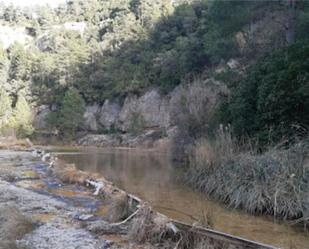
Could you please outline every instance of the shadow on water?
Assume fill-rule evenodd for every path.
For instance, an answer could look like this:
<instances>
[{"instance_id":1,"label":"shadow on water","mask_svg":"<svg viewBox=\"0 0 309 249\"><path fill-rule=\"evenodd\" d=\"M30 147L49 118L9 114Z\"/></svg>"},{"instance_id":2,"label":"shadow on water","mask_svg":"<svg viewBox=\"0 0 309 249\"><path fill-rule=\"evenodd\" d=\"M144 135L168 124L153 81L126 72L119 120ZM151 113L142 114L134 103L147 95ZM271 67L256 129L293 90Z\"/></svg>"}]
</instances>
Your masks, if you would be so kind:
<instances>
[{"instance_id":1,"label":"shadow on water","mask_svg":"<svg viewBox=\"0 0 309 249\"><path fill-rule=\"evenodd\" d=\"M288 249L295 248L304 249L309 248L309 236L304 233L301 229L292 228L285 224L274 223L272 217L259 217L247 214L243 212L228 209L217 203L208 199L203 195L194 191L190 188L181 182L179 170L171 165L168 159L168 155L160 153L140 150L124 149L102 149L89 148L73 151L60 152L63 150L54 150L59 153L59 157L70 163L75 163L78 168L82 170L100 173L119 187L129 192L134 194L147 201L158 211L172 218L186 222L193 223L201 219L202 213L209 213L213 221L215 229L238 236Z\"/></svg>"}]
</instances>

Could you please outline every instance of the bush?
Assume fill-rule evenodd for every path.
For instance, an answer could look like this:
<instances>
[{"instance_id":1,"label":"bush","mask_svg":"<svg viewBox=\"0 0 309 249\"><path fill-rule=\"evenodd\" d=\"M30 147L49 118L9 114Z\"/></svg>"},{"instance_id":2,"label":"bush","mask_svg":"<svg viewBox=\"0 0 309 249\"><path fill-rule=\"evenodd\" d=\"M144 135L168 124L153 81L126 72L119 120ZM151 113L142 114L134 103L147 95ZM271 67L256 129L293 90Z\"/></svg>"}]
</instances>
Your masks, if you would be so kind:
<instances>
[{"instance_id":1,"label":"bush","mask_svg":"<svg viewBox=\"0 0 309 249\"><path fill-rule=\"evenodd\" d=\"M229 109L231 114L230 121L233 125L234 131L238 136L245 134L255 138L263 146L272 142L276 142L284 138L288 139L294 137L298 132L300 127L309 127L309 43L303 43L301 44L296 44L290 47L276 52L262 59L255 65L249 69L245 78L236 89L229 104Z\"/></svg>"},{"instance_id":2,"label":"bush","mask_svg":"<svg viewBox=\"0 0 309 249\"><path fill-rule=\"evenodd\" d=\"M172 97L171 122L175 125L177 125L178 129L173 139L172 148L172 154L175 158L174 159L178 161L186 161L189 148L193 141L209 135L210 127L209 125L214 115L221 97L227 93L227 89L222 85L215 84L212 80L205 81L201 79L197 79L189 85L183 85L178 88L173 99Z\"/></svg>"}]
</instances>

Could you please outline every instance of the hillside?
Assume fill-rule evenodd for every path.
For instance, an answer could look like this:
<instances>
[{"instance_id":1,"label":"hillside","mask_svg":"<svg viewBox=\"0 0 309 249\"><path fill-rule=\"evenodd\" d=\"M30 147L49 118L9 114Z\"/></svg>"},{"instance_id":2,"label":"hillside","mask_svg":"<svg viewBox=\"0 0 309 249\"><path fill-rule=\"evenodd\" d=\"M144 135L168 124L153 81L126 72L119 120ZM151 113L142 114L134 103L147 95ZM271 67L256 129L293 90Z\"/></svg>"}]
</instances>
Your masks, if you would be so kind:
<instances>
[{"instance_id":1,"label":"hillside","mask_svg":"<svg viewBox=\"0 0 309 249\"><path fill-rule=\"evenodd\" d=\"M290 21L288 17L294 10L288 2L276 1L251 2L239 1L228 2L214 1L171 1L167 0L147 1L132 0L114 1L86 1L71 1L55 9L43 6L22 9L4 5L1 9L1 21L0 38L2 42L1 65L1 88L10 99L12 108L18 103L18 96L22 95L31 107L46 105L53 111L48 123L58 129L66 130L56 120L55 116L61 115L60 110L66 92L72 88L76 89L86 105L103 105L108 98L123 103L126 96L131 94L139 96L149 89L156 88L164 95L173 90L177 85L190 83L198 78L212 78L233 89L246 74L245 69L259 58L271 51L284 47L295 40L306 41L308 22L307 3L299 1L295 8L295 21L291 27L292 31L286 28ZM82 124L76 126L76 131L84 129ZM292 40L287 37L293 32ZM100 127L104 130L109 127Z\"/></svg>"},{"instance_id":2,"label":"hillside","mask_svg":"<svg viewBox=\"0 0 309 249\"><path fill-rule=\"evenodd\" d=\"M42 135L48 142L55 141L70 144L103 146L157 148L170 151L171 159L182 162L187 183L232 207L244 209L249 212L267 214L284 219L295 219L299 222L308 223L308 188L309 66L309 5L307 1L293 0L268 1L172 0L93 0L89 1L72 0L54 9L44 6L21 9L10 6L0 6L0 38L2 45L0 52L0 130L2 135L15 135L19 137L30 137L39 142Z\"/></svg>"}]
</instances>

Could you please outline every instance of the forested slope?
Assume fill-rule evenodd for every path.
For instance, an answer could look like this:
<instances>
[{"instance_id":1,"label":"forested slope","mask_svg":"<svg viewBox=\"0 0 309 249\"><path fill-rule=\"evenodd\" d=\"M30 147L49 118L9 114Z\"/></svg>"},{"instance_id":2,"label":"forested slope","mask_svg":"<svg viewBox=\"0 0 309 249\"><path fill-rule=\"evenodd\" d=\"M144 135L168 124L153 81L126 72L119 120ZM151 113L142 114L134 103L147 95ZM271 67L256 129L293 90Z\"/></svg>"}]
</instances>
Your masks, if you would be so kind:
<instances>
[{"instance_id":1,"label":"forested slope","mask_svg":"<svg viewBox=\"0 0 309 249\"><path fill-rule=\"evenodd\" d=\"M304 84L295 90L305 95L294 101L304 101L307 91L306 60L309 18L307 1L214 1L126 0L113 1L105 0L77 1L73 0L55 9L44 7L36 7L21 9L5 5L1 7L1 23L4 30L10 29L12 38L9 43L4 37L1 52L1 98L10 108L6 108L1 115L5 117L2 126L25 126L28 134L31 130L29 120L29 114L19 117L17 107L19 102L27 102L29 106L48 105L54 111L49 118L50 125L64 131L61 107L68 101L65 96L76 96L81 113L86 105L95 103L103 104L106 99L114 98L123 99L129 94L143 94L148 88L158 87L164 95L180 84L186 84L201 76L218 80L228 86L233 92L249 91L255 99L256 89L240 90L246 85L248 72L251 78L261 77L266 72L254 73L256 61L277 49L278 59L285 55L285 48L296 42L302 47L303 59L299 62L304 74L295 73L287 76L293 81L301 77ZM224 123L234 122L236 131L250 133L257 128L245 128L246 124L239 119L233 110L238 110L236 96L230 108L224 108L224 119L219 117L213 123ZM296 120L299 125L307 125L306 109L300 111L302 118ZM261 102L272 91L277 89L266 89L261 96ZM275 118L277 123L282 121L279 110L279 116ZM23 33L23 37L17 37L16 33ZM228 105L230 100L226 100L223 104ZM268 81L270 76L260 80ZM81 129L80 124L73 131ZM244 104L251 103L248 98ZM282 86L282 91L289 90ZM283 105L291 105L290 101ZM272 126L271 122L266 128Z\"/></svg>"}]
</instances>

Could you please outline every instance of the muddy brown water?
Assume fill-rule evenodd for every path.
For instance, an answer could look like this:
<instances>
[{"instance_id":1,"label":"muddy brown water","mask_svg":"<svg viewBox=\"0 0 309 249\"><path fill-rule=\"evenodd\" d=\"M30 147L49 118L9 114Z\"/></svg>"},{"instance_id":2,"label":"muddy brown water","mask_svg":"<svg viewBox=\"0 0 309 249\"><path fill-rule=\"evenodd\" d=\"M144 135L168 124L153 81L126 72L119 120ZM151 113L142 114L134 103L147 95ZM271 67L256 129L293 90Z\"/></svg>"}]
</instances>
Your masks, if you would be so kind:
<instances>
[{"instance_id":1,"label":"muddy brown water","mask_svg":"<svg viewBox=\"0 0 309 249\"><path fill-rule=\"evenodd\" d=\"M57 152L60 158L70 163L75 163L78 168L82 170L100 173L119 187L149 202L158 211L172 218L189 223L193 223L197 220L201 220L205 213L209 214L214 225L214 229L228 233L275 246L286 249L309 249L309 236L300 228L291 227L286 224L275 222L272 217L254 216L241 211L228 209L221 204L212 200L184 185L179 178L179 170L171 165L167 154L142 150L128 149L100 149L96 148L78 149L53 148L53 152Z\"/></svg>"}]
</instances>

